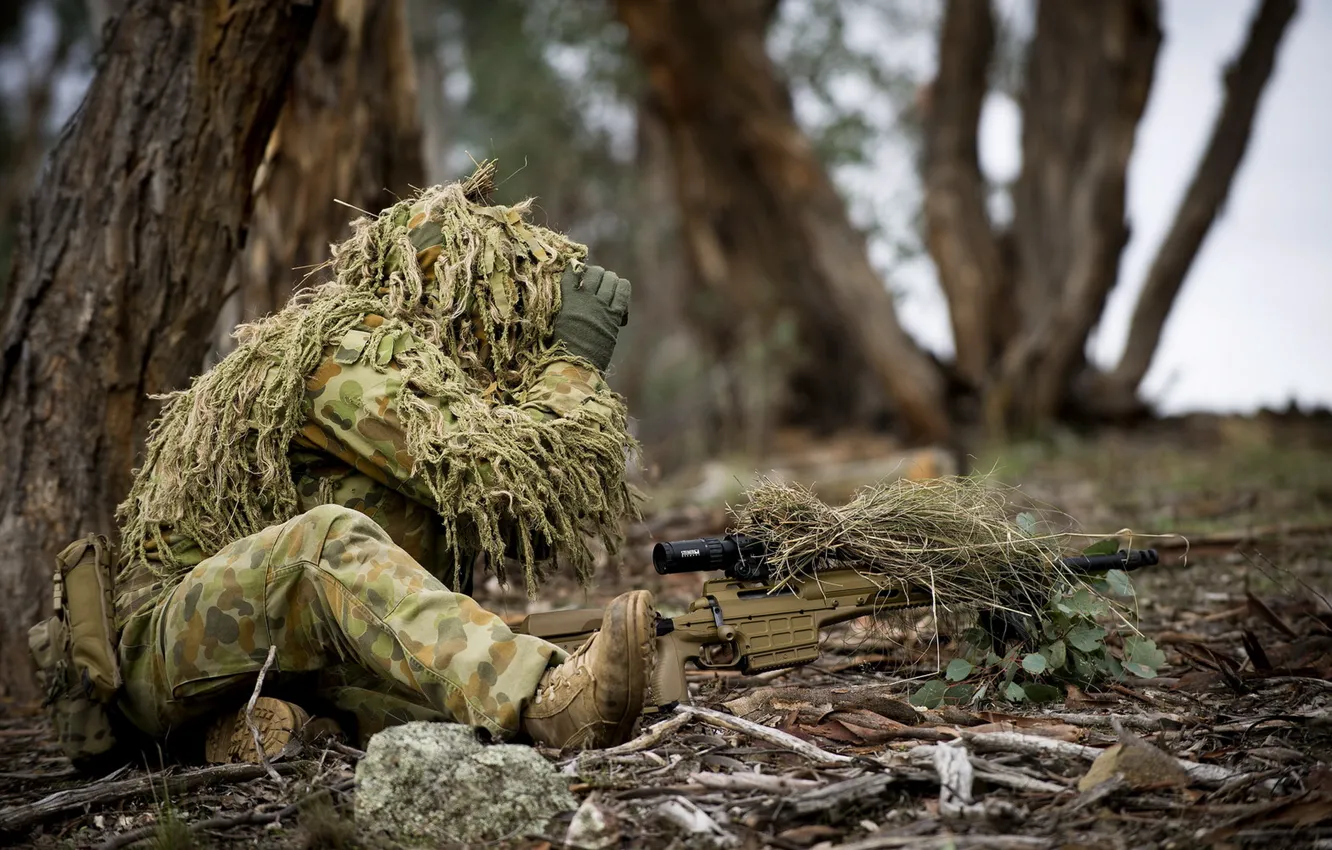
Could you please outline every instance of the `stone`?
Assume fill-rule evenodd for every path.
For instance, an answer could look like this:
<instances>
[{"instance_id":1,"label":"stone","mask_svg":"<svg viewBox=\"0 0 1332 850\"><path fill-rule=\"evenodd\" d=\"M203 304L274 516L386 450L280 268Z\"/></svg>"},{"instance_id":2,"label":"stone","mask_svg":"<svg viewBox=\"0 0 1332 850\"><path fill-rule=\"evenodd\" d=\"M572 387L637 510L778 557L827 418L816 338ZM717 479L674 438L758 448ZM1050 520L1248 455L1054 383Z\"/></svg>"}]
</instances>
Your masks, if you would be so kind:
<instances>
[{"instance_id":1,"label":"stone","mask_svg":"<svg viewBox=\"0 0 1332 850\"><path fill-rule=\"evenodd\" d=\"M587 798L574 814L566 833L564 841L566 845L577 850L608 850L621 844L621 834L616 817L600 805L594 793Z\"/></svg>"},{"instance_id":2,"label":"stone","mask_svg":"<svg viewBox=\"0 0 1332 850\"><path fill-rule=\"evenodd\" d=\"M518 745L488 745L480 742L473 728L455 724L414 722L384 730L371 738L365 756L357 766L356 820L361 831L384 834L407 847L436 847L445 842L461 843L495 841L541 831L551 816L578 808L565 779L532 748Z\"/></svg>"}]
</instances>

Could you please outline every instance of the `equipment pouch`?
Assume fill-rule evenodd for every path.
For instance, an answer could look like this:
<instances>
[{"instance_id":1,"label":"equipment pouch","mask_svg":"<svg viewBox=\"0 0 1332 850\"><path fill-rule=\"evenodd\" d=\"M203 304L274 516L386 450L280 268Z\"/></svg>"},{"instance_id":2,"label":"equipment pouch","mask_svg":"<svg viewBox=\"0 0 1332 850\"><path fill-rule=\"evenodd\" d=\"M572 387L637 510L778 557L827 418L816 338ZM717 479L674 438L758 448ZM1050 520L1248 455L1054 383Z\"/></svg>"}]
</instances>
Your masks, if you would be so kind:
<instances>
[{"instance_id":1,"label":"equipment pouch","mask_svg":"<svg viewBox=\"0 0 1332 850\"><path fill-rule=\"evenodd\" d=\"M114 558L106 537L91 534L69 545L58 555L54 579L54 615L29 630L29 646L38 670L61 747L76 766L87 766L111 752L116 742L109 708L121 685L114 626L113 589Z\"/></svg>"}]
</instances>

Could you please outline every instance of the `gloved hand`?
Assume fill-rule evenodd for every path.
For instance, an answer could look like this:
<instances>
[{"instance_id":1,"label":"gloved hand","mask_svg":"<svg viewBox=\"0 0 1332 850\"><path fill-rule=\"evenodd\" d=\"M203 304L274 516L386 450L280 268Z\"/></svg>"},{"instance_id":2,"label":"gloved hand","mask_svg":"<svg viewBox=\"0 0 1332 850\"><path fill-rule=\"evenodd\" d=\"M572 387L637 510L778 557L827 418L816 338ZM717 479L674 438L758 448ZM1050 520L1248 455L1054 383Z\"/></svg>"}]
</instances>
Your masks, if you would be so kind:
<instances>
[{"instance_id":1,"label":"gloved hand","mask_svg":"<svg viewBox=\"0 0 1332 850\"><path fill-rule=\"evenodd\" d=\"M564 343L570 352L586 359L603 372L609 366L619 329L627 323L631 289L630 282L599 266L588 265L576 272L572 266L566 269L561 280L561 308L554 321L553 336L555 341Z\"/></svg>"}]
</instances>

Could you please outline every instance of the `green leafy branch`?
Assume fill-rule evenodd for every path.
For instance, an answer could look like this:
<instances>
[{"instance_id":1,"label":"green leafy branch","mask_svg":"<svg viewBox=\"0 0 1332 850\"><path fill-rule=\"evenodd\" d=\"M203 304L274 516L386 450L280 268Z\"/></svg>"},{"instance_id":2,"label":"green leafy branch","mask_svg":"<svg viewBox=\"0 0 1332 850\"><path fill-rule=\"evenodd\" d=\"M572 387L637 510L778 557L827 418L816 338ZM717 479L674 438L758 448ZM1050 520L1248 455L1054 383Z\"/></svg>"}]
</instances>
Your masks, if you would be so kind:
<instances>
[{"instance_id":1,"label":"green leafy branch","mask_svg":"<svg viewBox=\"0 0 1332 850\"><path fill-rule=\"evenodd\" d=\"M928 680L910 696L911 703L928 709L944 704L980 704L990 699L1014 702L1054 702L1062 698L1065 685L1092 686L1108 680L1121 680L1127 674L1153 679L1166 658L1153 641L1136 633L1125 606L1114 601L1112 597L1134 597L1131 578L1122 570L1110 570L1099 577L1070 582L1052 595L1046 605L1031 618L1029 637L1022 645L1011 647L1001 656L994 652L992 636L982 628L968 629L960 638L965 651L946 666L943 678ZM1101 541L1083 551L1085 555L1111 554L1118 550L1118 540ZM1107 639L1115 636L1122 645L1122 656L1116 655ZM1110 631L1099 622L1117 620L1121 627Z\"/></svg>"}]
</instances>

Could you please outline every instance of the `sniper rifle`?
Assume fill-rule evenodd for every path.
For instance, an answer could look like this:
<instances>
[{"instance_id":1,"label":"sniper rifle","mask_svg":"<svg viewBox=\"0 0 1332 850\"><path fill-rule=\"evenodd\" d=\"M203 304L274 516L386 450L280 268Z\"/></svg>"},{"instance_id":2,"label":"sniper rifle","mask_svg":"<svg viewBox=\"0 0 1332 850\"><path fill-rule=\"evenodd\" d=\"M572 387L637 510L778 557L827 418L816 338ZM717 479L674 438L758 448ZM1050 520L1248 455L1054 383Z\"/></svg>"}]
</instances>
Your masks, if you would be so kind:
<instances>
[{"instance_id":1,"label":"sniper rifle","mask_svg":"<svg viewBox=\"0 0 1332 850\"><path fill-rule=\"evenodd\" d=\"M653 550L653 565L659 575L720 570L724 577L707 579L700 595L681 616L657 618L656 665L647 712L668 710L687 698L686 662L705 670L736 670L749 674L807 664L819 658L819 632L828 626L887 611L931 606L934 600L929 589L847 567L820 570L813 575L774 581L769 571L763 542L735 533L727 536L658 543ZM540 637L572 652L601 627L602 609L579 609L530 614L515 631ZM1064 567L1084 574L1114 569L1131 570L1159 563L1156 550L1124 550L1111 554L1061 558Z\"/></svg>"}]
</instances>

